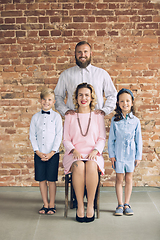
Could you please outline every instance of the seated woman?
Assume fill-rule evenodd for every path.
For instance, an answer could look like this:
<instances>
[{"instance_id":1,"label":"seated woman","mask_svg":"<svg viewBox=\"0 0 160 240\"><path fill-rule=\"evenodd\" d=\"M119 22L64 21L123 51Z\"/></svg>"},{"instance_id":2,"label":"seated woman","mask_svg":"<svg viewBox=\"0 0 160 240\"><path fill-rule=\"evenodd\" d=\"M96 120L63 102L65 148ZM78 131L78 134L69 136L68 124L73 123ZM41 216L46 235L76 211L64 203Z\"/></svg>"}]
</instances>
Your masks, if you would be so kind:
<instances>
[{"instance_id":1,"label":"seated woman","mask_svg":"<svg viewBox=\"0 0 160 240\"><path fill-rule=\"evenodd\" d=\"M83 83L78 85L74 94L74 99L75 107L77 110L74 115L68 114L65 116L64 131L63 143L65 148L65 152L63 160L63 163L65 174L72 172L72 182L75 192L77 200L78 206L76 216L76 220L79 222L89 222L94 221L94 200L97 187L98 183L98 171L101 171L102 175L104 172L104 160L102 156L102 153L105 145L106 137L104 118L104 116L100 114L97 114L93 111L96 104L96 97L94 89L91 85L86 83ZM84 195L84 189L85 185L87 192L87 207L86 218L84 212L84 203L83 199Z\"/></svg>"}]
</instances>

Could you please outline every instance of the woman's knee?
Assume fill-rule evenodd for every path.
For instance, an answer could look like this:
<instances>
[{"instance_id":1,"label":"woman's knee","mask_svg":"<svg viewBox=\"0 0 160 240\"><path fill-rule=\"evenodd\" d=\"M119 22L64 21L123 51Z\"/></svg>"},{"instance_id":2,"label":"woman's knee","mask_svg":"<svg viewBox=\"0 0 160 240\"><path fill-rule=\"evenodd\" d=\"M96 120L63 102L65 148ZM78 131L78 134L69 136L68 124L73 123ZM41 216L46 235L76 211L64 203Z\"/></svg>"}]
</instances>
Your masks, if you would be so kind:
<instances>
[{"instance_id":1,"label":"woman's knee","mask_svg":"<svg viewBox=\"0 0 160 240\"><path fill-rule=\"evenodd\" d=\"M86 161L86 173L90 173L89 172L93 173L97 173L98 175L98 166L96 162L92 161Z\"/></svg>"},{"instance_id":2,"label":"woman's knee","mask_svg":"<svg viewBox=\"0 0 160 240\"><path fill-rule=\"evenodd\" d=\"M83 161L77 161L73 162L71 169L72 173L74 172L78 172L79 173L84 172L85 166Z\"/></svg>"}]
</instances>

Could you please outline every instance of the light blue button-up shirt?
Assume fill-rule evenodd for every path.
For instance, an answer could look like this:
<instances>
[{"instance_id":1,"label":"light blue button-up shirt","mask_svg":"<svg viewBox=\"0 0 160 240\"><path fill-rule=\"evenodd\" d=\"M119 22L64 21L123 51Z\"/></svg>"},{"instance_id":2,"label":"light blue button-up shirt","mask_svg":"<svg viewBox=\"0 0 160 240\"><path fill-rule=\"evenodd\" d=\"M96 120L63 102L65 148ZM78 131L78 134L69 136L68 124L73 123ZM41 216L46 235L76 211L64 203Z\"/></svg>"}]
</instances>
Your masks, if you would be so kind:
<instances>
[{"instance_id":1,"label":"light blue button-up shirt","mask_svg":"<svg viewBox=\"0 0 160 240\"><path fill-rule=\"evenodd\" d=\"M61 73L60 77L55 89L55 97L56 101L55 106L58 111L64 116L66 111L70 109L74 110L75 108L74 104L73 103L73 94L79 84L82 83L86 82L92 85L95 91L97 98L97 102L96 109L100 109L104 111L106 115L110 114L115 108L116 104L117 94L117 92L113 83L110 76L109 75L104 69L96 67L90 64L85 68L81 68L77 65L68 69ZM65 105L64 100L66 96L66 91L67 93L67 101ZM105 94L106 101L104 102L103 94L104 96Z\"/></svg>"},{"instance_id":2,"label":"light blue button-up shirt","mask_svg":"<svg viewBox=\"0 0 160 240\"><path fill-rule=\"evenodd\" d=\"M140 160L142 159L142 142L141 127L139 119L131 113L130 113L128 117L123 119L119 121L114 121L115 116L112 118L109 135L108 144L109 157L111 158L115 157L116 161L120 161L122 162Z\"/></svg>"},{"instance_id":3,"label":"light blue button-up shirt","mask_svg":"<svg viewBox=\"0 0 160 240\"><path fill-rule=\"evenodd\" d=\"M30 139L33 149L33 151L39 150L41 152L46 154L52 152L50 151L55 151L56 153L59 151L59 147L61 143L62 139L62 120L60 114L50 109L50 114L42 114L41 111L33 115L30 126Z\"/></svg>"}]
</instances>

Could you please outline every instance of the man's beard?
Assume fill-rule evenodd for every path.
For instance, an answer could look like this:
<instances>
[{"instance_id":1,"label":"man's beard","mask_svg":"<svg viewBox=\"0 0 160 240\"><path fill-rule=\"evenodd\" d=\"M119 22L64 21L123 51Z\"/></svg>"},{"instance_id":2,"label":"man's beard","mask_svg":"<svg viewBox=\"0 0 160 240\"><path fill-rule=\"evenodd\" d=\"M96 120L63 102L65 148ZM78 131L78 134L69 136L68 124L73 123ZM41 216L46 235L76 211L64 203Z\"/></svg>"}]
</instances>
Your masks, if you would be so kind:
<instances>
[{"instance_id":1,"label":"man's beard","mask_svg":"<svg viewBox=\"0 0 160 240\"><path fill-rule=\"evenodd\" d=\"M87 61L83 62L82 62L78 59L77 58L75 55L76 63L80 68L86 68L91 62L91 54L90 57L85 60Z\"/></svg>"}]
</instances>

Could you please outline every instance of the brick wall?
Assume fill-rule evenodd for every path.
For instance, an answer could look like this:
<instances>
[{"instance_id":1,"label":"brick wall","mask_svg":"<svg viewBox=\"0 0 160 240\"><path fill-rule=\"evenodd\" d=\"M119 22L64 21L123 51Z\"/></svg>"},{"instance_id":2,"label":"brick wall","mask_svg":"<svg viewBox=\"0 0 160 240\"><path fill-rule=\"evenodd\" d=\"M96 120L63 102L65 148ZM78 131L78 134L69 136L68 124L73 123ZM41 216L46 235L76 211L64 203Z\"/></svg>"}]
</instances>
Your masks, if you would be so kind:
<instances>
[{"instance_id":1,"label":"brick wall","mask_svg":"<svg viewBox=\"0 0 160 240\"><path fill-rule=\"evenodd\" d=\"M141 186L147 185L154 186L160 186L160 162L159 158L160 154L160 99L160 44L160 4L157 0L152 1L144 0L78 0L0 0L0 80L1 103L0 112L0 186L36 186L34 179L33 154L28 135L31 116L39 110L40 106L38 100L39 96L39 92L44 85L48 86L54 89L60 73L67 68L75 65L74 56L74 48L76 43L81 40L86 40L90 42L92 46L93 54L92 63L97 66L103 68L109 72L118 91L123 87L130 88L135 94L137 115L141 120L143 139L143 159L138 169L136 169L134 176L134 186ZM102 181L103 186L114 186L115 174L111 167L107 151L107 143L104 151L105 163L105 174ZM59 176L59 185L63 185L63 171L62 164L60 161ZM107 131L108 133L111 118L113 114L105 118Z\"/></svg>"}]
</instances>

